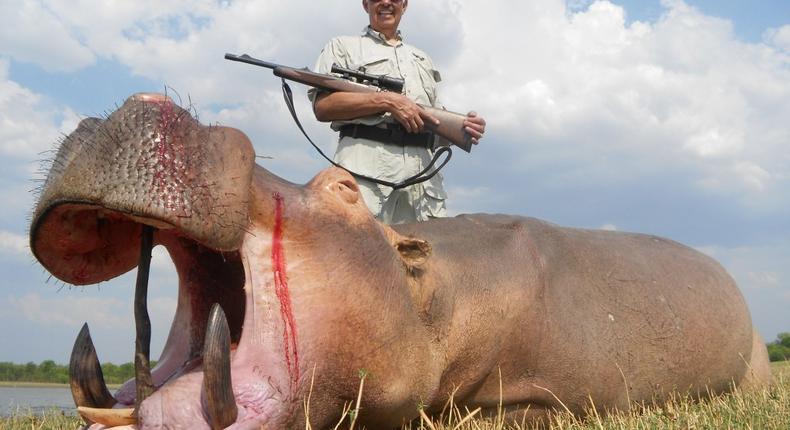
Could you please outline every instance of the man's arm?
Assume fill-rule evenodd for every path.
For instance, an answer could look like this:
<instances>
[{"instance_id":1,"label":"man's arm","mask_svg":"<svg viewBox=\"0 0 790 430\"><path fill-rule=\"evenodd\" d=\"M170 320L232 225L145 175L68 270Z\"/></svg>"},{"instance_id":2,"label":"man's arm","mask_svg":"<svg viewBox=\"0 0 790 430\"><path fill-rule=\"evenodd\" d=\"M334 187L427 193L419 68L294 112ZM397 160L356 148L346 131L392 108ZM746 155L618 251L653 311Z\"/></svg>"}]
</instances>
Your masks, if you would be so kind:
<instances>
[{"instance_id":1,"label":"man's arm","mask_svg":"<svg viewBox=\"0 0 790 430\"><path fill-rule=\"evenodd\" d=\"M338 120L347 120L387 112L391 114L409 133L417 133L422 131L426 121L439 125L439 121L406 96L396 93L383 91L372 93L354 93L344 92L318 93L313 106L314 112L317 119L324 122Z\"/></svg>"}]
</instances>

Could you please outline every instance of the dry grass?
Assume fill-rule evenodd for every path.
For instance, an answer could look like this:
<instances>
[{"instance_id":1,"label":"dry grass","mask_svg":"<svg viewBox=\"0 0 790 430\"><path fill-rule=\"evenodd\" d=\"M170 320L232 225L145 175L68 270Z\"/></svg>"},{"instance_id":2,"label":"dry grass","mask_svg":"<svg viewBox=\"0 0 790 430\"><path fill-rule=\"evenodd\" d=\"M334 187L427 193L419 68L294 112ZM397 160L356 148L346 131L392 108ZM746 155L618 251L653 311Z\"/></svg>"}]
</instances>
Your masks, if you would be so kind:
<instances>
[{"instance_id":1,"label":"dry grass","mask_svg":"<svg viewBox=\"0 0 790 430\"><path fill-rule=\"evenodd\" d=\"M790 429L790 362L772 363L777 385L769 389L756 392L736 392L728 395L720 396L704 402L696 402L683 398L677 398L665 404L645 406L634 411L600 416L593 413L581 419L566 413L555 414L548 426L548 430L597 430L730 429L750 429L785 430ZM532 430L528 425L511 425L504 423L501 417L484 419L478 417L480 410L462 410L454 406L448 406L443 416L432 419L422 413L420 418L403 430ZM41 415L34 415L27 411L21 410L10 417L0 418L0 430L72 430L81 426L81 420L74 416L65 415L59 411L51 411ZM356 402L349 406L343 422L338 424L337 429L348 429L361 405ZM359 391L363 390L364 378L362 374Z\"/></svg>"},{"instance_id":2,"label":"dry grass","mask_svg":"<svg viewBox=\"0 0 790 430\"><path fill-rule=\"evenodd\" d=\"M565 412L555 414L545 428L549 430L597 430L726 429L749 429L786 430L790 429L790 362L772 363L772 367L776 380L775 386L765 390L754 392L743 392L739 391L700 402L681 397L675 398L664 404L644 406L629 412L618 412L604 416L591 412L588 416L579 418ZM425 419L403 428L411 430L532 430L530 425L512 425L502 422L501 418L481 419L473 419L462 423L462 417L469 413L455 408L452 414L432 420Z\"/></svg>"},{"instance_id":3,"label":"dry grass","mask_svg":"<svg viewBox=\"0 0 790 430\"><path fill-rule=\"evenodd\" d=\"M10 417L0 418L0 430L75 430L84 424L80 418L74 415L66 415L62 411L56 410L48 411L42 414L33 414L28 410L20 409Z\"/></svg>"}]
</instances>

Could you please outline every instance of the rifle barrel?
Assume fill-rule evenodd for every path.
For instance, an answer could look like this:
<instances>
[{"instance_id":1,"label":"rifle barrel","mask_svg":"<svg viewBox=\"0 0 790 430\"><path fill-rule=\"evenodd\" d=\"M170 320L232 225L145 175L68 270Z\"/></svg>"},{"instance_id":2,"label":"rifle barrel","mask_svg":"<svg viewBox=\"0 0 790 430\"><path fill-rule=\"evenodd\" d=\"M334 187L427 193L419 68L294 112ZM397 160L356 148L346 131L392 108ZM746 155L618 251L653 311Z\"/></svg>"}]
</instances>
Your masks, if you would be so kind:
<instances>
[{"instance_id":1,"label":"rifle barrel","mask_svg":"<svg viewBox=\"0 0 790 430\"><path fill-rule=\"evenodd\" d=\"M246 54L238 55L227 53L223 57L228 60L246 63L267 68L272 69L272 70L280 66L275 63L269 62L252 57Z\"/></svg>"}]
</instances>

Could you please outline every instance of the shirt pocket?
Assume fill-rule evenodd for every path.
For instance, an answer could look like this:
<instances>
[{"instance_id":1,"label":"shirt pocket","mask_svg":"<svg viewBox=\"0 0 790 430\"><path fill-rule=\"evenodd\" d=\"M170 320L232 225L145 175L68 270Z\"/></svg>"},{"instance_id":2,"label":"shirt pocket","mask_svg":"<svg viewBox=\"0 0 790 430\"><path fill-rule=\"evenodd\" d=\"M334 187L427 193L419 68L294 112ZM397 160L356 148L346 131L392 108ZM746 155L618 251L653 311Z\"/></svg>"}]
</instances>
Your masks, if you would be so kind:
<instances>
[{"instance_id":1,"label":"shirt pocket","mask_svg":"<svg viewBox=\"0 0 790 430\"><path fill-rule=\"evenodd\" d=\"M393 71L392 63L388 57L382 56L369 56L371 57L364 58L357 64L352 64L352 69L356 69L364 72L365 73L376 75L391 75Z\"/></svg>"},{"instance_id":2,"label":"shirt pocket","mask_svg":"<svg viewBox=\"0 0 790 430\"><path fill-rule=\"evenodd\" d=\"M425 91L429 98L431 105L435 105L437 96L437 83L441 81L441 75L439 71L435 69L431 61L419 54L413 52L414 61Z\"/></svg>"}]
</instances>

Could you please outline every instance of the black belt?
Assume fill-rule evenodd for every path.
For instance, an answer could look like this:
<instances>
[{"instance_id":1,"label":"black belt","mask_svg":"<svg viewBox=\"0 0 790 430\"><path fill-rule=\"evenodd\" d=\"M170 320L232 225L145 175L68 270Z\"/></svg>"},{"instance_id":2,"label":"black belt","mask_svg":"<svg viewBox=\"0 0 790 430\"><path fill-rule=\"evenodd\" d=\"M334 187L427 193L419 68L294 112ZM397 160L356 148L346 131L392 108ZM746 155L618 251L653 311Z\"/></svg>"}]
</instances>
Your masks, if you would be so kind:
<instances>
[{"instance_id":1,"label":"black belt","mask_svg":"<svg viewBox=\"0 0 790 430\"><path fill-rule=\"evenodd\" d=\"M391 125L386 128L356 124L348 124L340 127L340 138L347 137L367 139L385 143L390 143L405 146L413 146L426 148L430 149L433 148L434 136L432 133L408 133L401 125Z\"/></svg>"}]
</instances>

